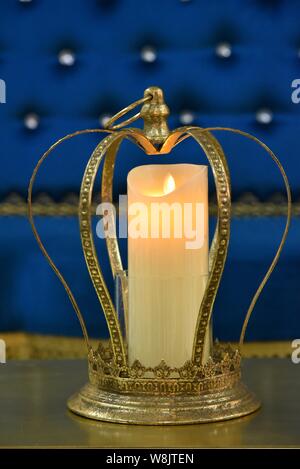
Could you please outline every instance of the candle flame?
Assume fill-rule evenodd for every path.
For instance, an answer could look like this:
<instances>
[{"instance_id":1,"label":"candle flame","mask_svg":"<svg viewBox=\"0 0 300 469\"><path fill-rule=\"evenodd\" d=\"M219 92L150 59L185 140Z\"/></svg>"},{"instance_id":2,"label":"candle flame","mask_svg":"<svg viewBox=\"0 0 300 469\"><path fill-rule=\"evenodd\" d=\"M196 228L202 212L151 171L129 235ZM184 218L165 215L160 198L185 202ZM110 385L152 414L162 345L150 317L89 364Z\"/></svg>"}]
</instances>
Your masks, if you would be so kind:
<instances>
[{"instance_id":1,"label":"candle flame","mask_svg":"<svg viewBox=\"0 0 300 469\"><path fill-rule=\"evenodd\" d=\"M174 191L176 187L175 181L172 175L169 173L165 178L163 187L163 191L165 195L166 195Z\"/></svg>"}]
</instances>

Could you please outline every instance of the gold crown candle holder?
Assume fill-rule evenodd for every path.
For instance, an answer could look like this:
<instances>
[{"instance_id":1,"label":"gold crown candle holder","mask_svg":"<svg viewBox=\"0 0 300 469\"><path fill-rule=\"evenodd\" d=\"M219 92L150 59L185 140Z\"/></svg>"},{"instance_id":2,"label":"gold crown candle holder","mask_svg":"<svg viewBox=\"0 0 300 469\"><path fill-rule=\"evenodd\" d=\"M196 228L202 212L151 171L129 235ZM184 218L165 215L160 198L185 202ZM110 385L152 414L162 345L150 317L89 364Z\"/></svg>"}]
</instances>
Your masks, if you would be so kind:
<instances>
[{"instance_id":1,"label":"gold crown candle holder","mask_svg":"<svg viewBox=\"0 0 300 469\"><path fill-rule=\"evenodd\" d=\"M89 375L89 383L68 400L68 409L84 417L112 422L156 425L165 424L186 424L226 420L252 413L260 407L260 403L241 381L241 350L248 321L258 298L277 262L287 236L291 214L291 194L286 174L274 153L257 138L240 130L225 128L201 128L187 125L170 132L166 121L169 114L161 89L152 86L146 90L143 97L114 116L103 129L88 129L68 135L52 145L39 161L33 173L29 186L28 202L30 223L40 248L66 290L80 322L87 348ZM139 179L137 167L128 178L128 196L131 201L141 189L143 201L158 195L144 192L140 186L147 185L156 177L161 182L162 174L176 173L181 196L185 202L184 189L202 201L203 228L205 232L202 247L191 254L185 254L178 240L173 239L166 244L161 240L151 245L146 239L142 245L129 240L128 275L123 267L116 234L116 225L113 216L109 221L109 230L116 236L105 236L113 276L117 281L124 313L125 337L122 329L120 316L107 288L98 259L91 224L92 193L100 165L103 159L101 198L105 204L113 204L112 187L116 157L121 143L125 138L137 145L148 155L162 155L171 153L173 148L188 138L192 138L197 142L208 159L214 178L218 202L216 227L208 255L206 169L202 166L186 165L168 170L164 164L161 168L143 167L147 177ZM248 309L242 329L239 346L211 344L211 322L213 307L225 263L229 240L231 199L229 170L222 148L211 132L220 130L237 133L251 139L264 148L277 165L284 180L287 194L287 221L278 250ZM88 162L82 180L79 204L79 217L81 241L88 271L104 313L110 336L109 346L101 343L95 351L91 346L83 318L72 292L62 275L50 257L38 233L33 219L32 190L40 166L54 149L66 140L81 134L106 132L107 136L97 145ZM144 129L124 128L140 116L144 121ZM114 123L141 104L141 111L119 124ZM171 187L162 194L173 199L172 180ZM153 265L157 266L159 276L151 278ZM183 173L188 174L188 179L182 183Z\"/></svg>"}]
</instances>

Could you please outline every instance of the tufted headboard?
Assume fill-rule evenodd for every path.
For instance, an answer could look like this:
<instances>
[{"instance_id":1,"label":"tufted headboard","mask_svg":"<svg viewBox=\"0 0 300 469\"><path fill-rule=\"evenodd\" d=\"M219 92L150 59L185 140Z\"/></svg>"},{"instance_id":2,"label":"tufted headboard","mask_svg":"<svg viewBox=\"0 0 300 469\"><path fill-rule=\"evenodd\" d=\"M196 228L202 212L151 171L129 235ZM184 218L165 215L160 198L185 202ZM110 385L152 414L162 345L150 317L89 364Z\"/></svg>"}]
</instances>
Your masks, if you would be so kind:
<instances>
[{"instance_id":1,"label":"tufted headboard","mask_svg":"<svg viewBox=\"0 0 300 469\"><path fill-rule=\"evenodd\" d=\"M238 128L256 135L271 147L281 160L290 180L294 196L293 221L289 238L278 267L257 306L246 337L251 340L284 340L300 337L300 249L300 174L299 155L300 105L292 101L292 81L300 77L300 0L163 0L0 0L0 79L2 96L0 107L1 163L0 176L0 257L1 268L0 331L21 331L62 335L80 335L79 327L64 292L38 250L26 219L26 190L32 170L41 154L57 139L76 130L102 126L107 118L142 95L144 89L151 85L163 87L171 112L170 127L192 123L201 126L225 126ZM284 226L283 185L278 172L261 149L237 136L218 134L227 156L232 175L233 207L232 239L224 280L219 293L214 318L217 338L236 341L250 299L274 254ZM77 138L59 149L43 170L36 184L35 209L43 239L65 273L83 310L92 336L106 335L107 331L86 272L80 248L75 205L82 173L89 154L98 139L94 136ZM117 164L116 193L126 191L126 173L135 165L149 162L149 158L127 142L123 147ZM197 145L187 141L165 158L165 162L187 160L200 163ZM106 277L110 276L104 245L99 240L98 251L104 257ZM213 208L213 185L210 190Z\"/></svg>"}]
</instances>

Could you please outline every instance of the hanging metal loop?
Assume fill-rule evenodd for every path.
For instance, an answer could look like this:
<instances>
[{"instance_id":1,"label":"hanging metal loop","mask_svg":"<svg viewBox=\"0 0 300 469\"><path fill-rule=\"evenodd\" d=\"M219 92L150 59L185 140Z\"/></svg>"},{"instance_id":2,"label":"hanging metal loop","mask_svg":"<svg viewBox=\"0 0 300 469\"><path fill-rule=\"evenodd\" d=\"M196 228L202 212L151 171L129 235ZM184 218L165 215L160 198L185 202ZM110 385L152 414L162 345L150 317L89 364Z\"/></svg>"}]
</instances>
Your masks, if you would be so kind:
<instances>
[{"instance_id":1,"label":"hanging metal loop","mask_svg":"<svg viewBox=\"0 0 300 469\"><path fill-rule=\"evenodd\" d=\"M104 128L107 129L113 130L117 130L131 124L132 123L141 117L141 112L136 113L135 115L118 124L113 125L114 123L115 122L121 118L140 105L152 100L152 95L148 95L138 100L137 100L120 111L113 116L105 123Z\"/></svg>"}]
</instances>

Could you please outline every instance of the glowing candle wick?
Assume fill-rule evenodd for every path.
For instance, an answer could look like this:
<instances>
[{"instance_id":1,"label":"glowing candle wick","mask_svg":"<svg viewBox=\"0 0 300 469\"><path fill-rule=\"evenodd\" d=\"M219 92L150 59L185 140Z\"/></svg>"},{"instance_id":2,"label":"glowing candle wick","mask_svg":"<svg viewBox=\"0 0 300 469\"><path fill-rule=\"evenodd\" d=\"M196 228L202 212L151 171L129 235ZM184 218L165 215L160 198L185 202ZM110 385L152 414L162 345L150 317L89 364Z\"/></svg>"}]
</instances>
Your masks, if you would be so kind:
<instances>
[{"instance_id":1,"label":"glowing candle wick","mask_svg":"<svg viewBox=\"0 0 300 469\"><path fill-rule=\"evenodd\" d=\"M174 191L176 187L175 181L172 175L170 174L168 174L165 179L163 187L163 191L165 195L166 195Z\"/></svg>"}]
</instances>

